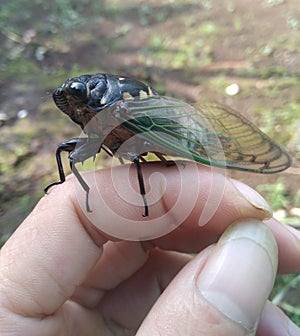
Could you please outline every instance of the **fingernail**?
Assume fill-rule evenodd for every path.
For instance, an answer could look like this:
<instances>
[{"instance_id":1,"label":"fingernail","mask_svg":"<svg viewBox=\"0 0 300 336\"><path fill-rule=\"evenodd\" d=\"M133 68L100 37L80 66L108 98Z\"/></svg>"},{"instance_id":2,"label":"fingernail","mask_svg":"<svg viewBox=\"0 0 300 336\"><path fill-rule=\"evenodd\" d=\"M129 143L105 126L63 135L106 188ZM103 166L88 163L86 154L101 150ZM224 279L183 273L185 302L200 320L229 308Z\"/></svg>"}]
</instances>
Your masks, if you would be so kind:
<instances>
[{"instance_id":1,"label":"fingernail","mask_svg":"<svg viewBox=\"0 0 300 336\"><path fill-rule=\"evenodd\" d=\"M232 179L231 180L231 181L237 189L252 206L262 211L264 215L263 219L267 219L271 218L273 213L272 209L269 205L264 199L261 195L247 185L239 181Z\"/></svg>"},{"instance_id":2,"label":"fingernail","mask_svg":"<svg viewBox=\"0 0 300 336\"><path fill-rule=\"evenodd\" d=\"M277 247L276 242L269 228L261 222L253 219L249 219L234 223L224 233L217 244L215 250L202 270L197 280L198 286L204 298L223 314L237 323L242 325L247 331L252 332L255 330L259 316L266 302L274 283L277 267Z\"/></svg>"}]
</instances>

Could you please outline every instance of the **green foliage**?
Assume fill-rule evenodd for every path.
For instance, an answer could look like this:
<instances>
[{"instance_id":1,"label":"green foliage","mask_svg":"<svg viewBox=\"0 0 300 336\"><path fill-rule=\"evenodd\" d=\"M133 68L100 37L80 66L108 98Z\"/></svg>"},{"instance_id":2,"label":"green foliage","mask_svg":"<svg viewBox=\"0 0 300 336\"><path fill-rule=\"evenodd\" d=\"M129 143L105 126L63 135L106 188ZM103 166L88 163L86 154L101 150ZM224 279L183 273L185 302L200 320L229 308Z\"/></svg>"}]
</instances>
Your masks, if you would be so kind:
<instances>
[{"instance_id":1,"label":"green foliage","mask_svg":"<svg viewBox=\"0 0 300 336\"><path fill-rule=\"evenodd\" d=\"M281 4L285 1L283 0L267 0L267 4L271 6L276 6Z\"/></svg>"},{"instance_id":2,"label":"green foliage","mask_svg":"<svg viewBox=\"0 0 300 336\"><path fill-rule=\"evenodd\" d=\"M293 30L299 30L300 28L300 20L295 17L296 16L288 15L286 19L287 26Z\"/></svg>"},{"instance_id":3,"label":"green foliage","mask_svg":"<svg viewBox=\"0 0 300 336\"><path fill-rule=\"evenodd\" d=\"M34 0L30 1L24 0L14 0L1 4L0 19L0 30L9 31L21 36L25 29L36 29L53 32L57 32L57 27L64 28L70 28L84 24L86 18L86 14L93 14L93 16L101 14L101 8L103 8L103 2L101 1L84 0L75 2L70 0L44 1L40 0ZM41 20L36 20L37 15Z\"/></svg>"},{"instance_id":4,"label":"green foliage","mask_svg":"<svg viewBox=\"0 0 300 336\"><path fill-rule=\"evenodd\" d=\"M209 22L205 22L200 25L199 30L200 35L203 34L212 34L217 33L218 29L216 24L213 22L207 21Z\"/></svg>"},{"instance_id":5,"label":"green foliage","mask_svg":"<svg viewBox=\"0 0 300 336\"><path fill-rule=\"evenodd\" d=\"M294 198L295 207L296 206L298 206L299 208L300 204L300 191L299 189Z\"/></svg>"},{"instance_id":6,"label":"green foliage","mask_svg":"<svg viewBox=\"0 0 300 336\"><path fill-rule=\"evenodd\" d=\"M163 22L166 18L168 14L167 12L167 8L162 7L161 10L157 11L153 10L153 8L147 4L142 3L138 8L139 22L142 26L146 26L154 22Z\"/></svg>"},{"instance_id":7,"label":"green foliage","mask_svg":"<svg viewBox=\"0 0 300 336\"><path fill-rule=\"evenodd\" d=\"M282 209L287 207L289 200L284 184L280 180L275 184L266 184L257 186L257 190L262 193L273 209L274 210Z\"/></svg>"},{"instance_id":8,"label":"green foliage","mask_svg":"<svg viewBox=\"0 0 300 336\"><path fill-rule=\"evenodd\" d=\"M270 107L263 105L255 109L255 111L259 117L259 127L272 138L277 139L275 140L281 144L285 144L290 142L294 143L298 143L298 130L297 132L298 127L297 122L300 117L300 102L296 101L292 101L290 102L282 103L282 105L277 107ZM283 84L279 86L274 85L272 89L268 90L265 90L264 95L271 98L277 98L285 88ZM291 87L295 84L290 83Z\"/></svg>"},{"instance_id":9,"label":"green foliage","mask_svg":"<svg viewBox=\"0 0 300 336\"><path fill-rule=\"evenodd\" d=\"M10 236L10 234L5 234L1 236L0 237L0 249L2 247L9 238Z\"/></svg>"},{"instance_id":10,"label":"green foliage","mask_svg":"<svg viewBox=\"0 0 300 336\"><path fill-rule=\"evenodd\" d=\"M300 307L298 299L299 295L300 287L300 275L289 274L287 275L278 275L276 278L275 284L271 294L270 299L272 303L280 307L284 311L286 315L290 317L293 322L300 327Z\"/></svg>"}]
</instances>

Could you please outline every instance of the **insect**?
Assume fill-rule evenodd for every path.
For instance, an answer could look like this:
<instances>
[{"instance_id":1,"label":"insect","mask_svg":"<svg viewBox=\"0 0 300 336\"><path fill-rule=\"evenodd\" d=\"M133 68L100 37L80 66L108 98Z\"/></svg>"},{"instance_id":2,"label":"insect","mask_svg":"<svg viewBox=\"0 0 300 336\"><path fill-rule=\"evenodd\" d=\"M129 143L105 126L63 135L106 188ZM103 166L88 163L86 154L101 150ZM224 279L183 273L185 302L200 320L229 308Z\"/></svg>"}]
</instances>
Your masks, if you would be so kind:
<instances>
[{"instance_id":1,"label":"insect","mask_svg":"<svg viewBox=\"0 0 300 336\"><path fill-rule=\"evenodd\" d=\"M258 173L275 173L287 169L291 164L291 159L288 153L239 113L226 106L218 104L195 104L191 105L172 98L160 96L153 88L135 79L115 75L98 73L91 75L84 75L68 79L54 91L53 98L57 107L79 125L87 136L80 138L74 138L59 144L56 151L56 158L60 180L50 184L45 188L45 192L54 185L61 184L66 180L61 158L61 152L69 152L70 168L86 193L86 210L91 213L89 205L89 187L80 174L76 167L76 163L83 162L103 150L112 156L117 156L122 164L124 159L130 160L136 167L140 193L143 199L144 209L143 217L149 215L142 170L141 162L146 161L145 155L150 152L154 153L158 159L167 163L166 155L177 156L194 160L201 163L220 167ZM135 140L128 146L122 146L131 138Z\"/></svg>"}]
</instances>

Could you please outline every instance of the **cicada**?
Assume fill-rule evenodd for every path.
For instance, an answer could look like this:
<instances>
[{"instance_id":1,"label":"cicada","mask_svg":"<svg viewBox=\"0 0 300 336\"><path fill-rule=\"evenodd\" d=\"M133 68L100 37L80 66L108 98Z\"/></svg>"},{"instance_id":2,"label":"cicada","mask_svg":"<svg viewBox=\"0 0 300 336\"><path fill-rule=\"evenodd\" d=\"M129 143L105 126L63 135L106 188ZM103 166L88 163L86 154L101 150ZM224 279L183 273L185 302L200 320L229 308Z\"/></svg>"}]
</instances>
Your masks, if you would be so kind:
<instances>
[{"instance_id":1,"label":"cicada","mask_svg":"<svg viewBox=\"0 0 300 336\"><path fill-rule=\"evenodd\" d=\"M264 174L280 172L288 168L291 164L291 159L287 152L283 149L242 115L228 107L220 104L190 104L168 97L160 96L152 87L132 78L115 75L98 73L92 75L88 74L68 79L54 91L53 98L57 107L81 127L86 137L74 138L59 144L56 153L56 158L60 180L50 184L45 188L45 192L54 185L61 184L66 180L61 158L61 152L68 152L70 168L86 193L86 209L90 213L89 200L89 187L77 169L76 163L83 162L103 150L112 156L117 156L122 164L126 160L130 160L136 167L140 193L143 199L144 209L144 216L148 216L149 212L147 202L141 162L146 161L145 156L150 152L155 154L159 160L169 163L165 156L180 157L193 160L203 164L232 169ZM122 146L132 138L129 146Z\"/></svg>"}]
</instances>

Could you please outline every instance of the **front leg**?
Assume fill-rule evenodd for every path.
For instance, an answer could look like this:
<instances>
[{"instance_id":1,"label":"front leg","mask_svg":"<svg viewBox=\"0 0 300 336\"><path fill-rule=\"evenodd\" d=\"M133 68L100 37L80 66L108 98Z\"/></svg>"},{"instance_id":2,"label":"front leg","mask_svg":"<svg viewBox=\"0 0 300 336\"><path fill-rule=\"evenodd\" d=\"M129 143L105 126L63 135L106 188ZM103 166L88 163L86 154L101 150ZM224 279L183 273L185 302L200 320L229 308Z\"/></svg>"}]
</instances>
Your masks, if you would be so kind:
<instances>
[{"instance_id":1,"label":"front leg","mask_svg":"<svg viewBox=\"0 0 300 336\"><path fill-rule=\"evenodd\" d=\"M89 206L89 192L90 188L89 187L80 174L75 165L76 163L81 162L83 163L86 160L91 157L95 157L97 153L101 150L103 144L99 143L99 139L95 138L97 139L89 139L84 143L74 149L69 155L70 168L82 187L86 193L86 208L87 212L92 212Z\"/></svg>"},{"instance_id":2,"label":"front leg","mask_svg":"<svg viewBox=\"0 0 300 336\"><path fill-rule=\"evenodd\" d=\"M74 138L64 142L60 143L57 148L56 153L56 158L60 179L61 180L53 182L44 188L45 194L54 185L62 184L65 180L65 175L62 163L61 156L62 152L69 152L70 167L72 171L85 191L86 193L86 208L88 212L91 212L88 202L89 187L83 179L78 171L74 165L78 162L83 162L87 159L91 157L96 155L101 149L101 144L99 144L99 139L81 138Z\"/></svg>"},{"instance_id":3,"label":"front leg","mask_svg":"<svg viewBox=\"0 0 300 336\"><path fill-rule=\"evenodd\" d=\"M56 160L60 179L59 181L55 181L49 184L44 188L44 192L47 193L50 188L55 185L61 184L66 181L65 180L65 175L63 167L61 158L61 154L62 152L66 152L70 153L74 151L76 147L77 146L81 146L85 144L87 142L88 138L74 138L67 141L63 142L59 144L58 145L56 152Z\"/></svg>"}]
</instances>

